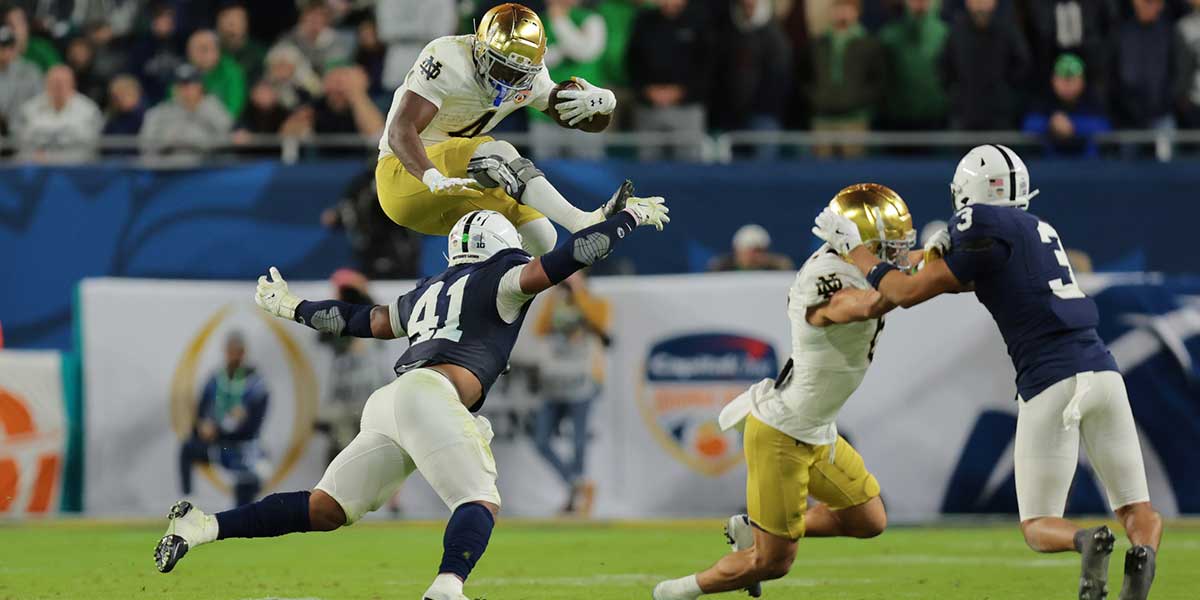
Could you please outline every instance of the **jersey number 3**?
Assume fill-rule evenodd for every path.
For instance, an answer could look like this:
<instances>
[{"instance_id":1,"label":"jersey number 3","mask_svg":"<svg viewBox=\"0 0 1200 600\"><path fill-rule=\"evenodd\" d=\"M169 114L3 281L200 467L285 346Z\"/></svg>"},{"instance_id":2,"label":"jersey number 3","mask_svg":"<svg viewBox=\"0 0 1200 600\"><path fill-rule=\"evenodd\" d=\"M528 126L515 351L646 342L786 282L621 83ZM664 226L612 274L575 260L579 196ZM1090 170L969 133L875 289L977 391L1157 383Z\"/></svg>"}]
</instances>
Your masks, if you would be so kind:
<instances>
[{"instance_id":1,"label":"jersey number 3","mask_svg":"<svg viewBox=\"0 0 1200 600\"><path fill-rule=\"evenodd\" d=\"M1049 280L1048 285L1056 296L1063 299L1073 299L1084 298L1085 294L1079 287L1058 233L1051 225L1045 222L1039 222L1038 230L1041 241L1047 244L1053 244L1052 250L1059 265L1066 269L1069 281L1064 282L1062 277Z\"/></svg>"},{"instance_id":2,"label":"jersey number 3","mask_svg":"<svg viewBox=\"0 0 1200 600\"><path fill-rule=\"evenodd\" d=\"M429 286L415 303L408 319L407 330L412 345L433 339L444 339L457 342L461 339L460 318L465 288L469 275L461 277L447 288L448 299L445 315L440 315L438 310L444 282L439 281Z\"/></svg>"}]
</instances>

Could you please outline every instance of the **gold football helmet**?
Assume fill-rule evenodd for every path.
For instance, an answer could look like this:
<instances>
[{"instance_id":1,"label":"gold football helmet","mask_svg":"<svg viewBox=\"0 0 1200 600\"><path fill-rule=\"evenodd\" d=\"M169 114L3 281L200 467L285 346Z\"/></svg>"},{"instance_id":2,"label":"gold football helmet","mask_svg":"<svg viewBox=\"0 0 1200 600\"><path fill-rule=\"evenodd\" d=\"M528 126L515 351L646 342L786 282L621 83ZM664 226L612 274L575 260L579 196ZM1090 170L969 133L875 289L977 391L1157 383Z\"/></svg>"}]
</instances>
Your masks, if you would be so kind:
<instances>
[{"instance_id":1,"label":"gold football helmet","mask_svg":"<svg viewBox=\"0 0 1200 600\"><path fill-rule=\"evenodd\" d=\"M836 194L829 204L830 208L854 222L858 228L864 245L882 260L902 268L909 267L909 252L915 244L916 234L907 205L896 192L885 186L873 183L860 183L845 188Z\"/></svg>"},{"instance_id":2,"label":"gold football helmet","mask_svg":"<svg viewBox=\"0 0 1200 600\"><path fill-rule=\"evenodd\" d=\"M477 73L497 93L496 106L514 93L530 89L534 78L542 68L547 40L544 28L538 15L527 7L514 3L505 3L486 12L478 24L473 51Z\"/></svg>"}]
</instances>

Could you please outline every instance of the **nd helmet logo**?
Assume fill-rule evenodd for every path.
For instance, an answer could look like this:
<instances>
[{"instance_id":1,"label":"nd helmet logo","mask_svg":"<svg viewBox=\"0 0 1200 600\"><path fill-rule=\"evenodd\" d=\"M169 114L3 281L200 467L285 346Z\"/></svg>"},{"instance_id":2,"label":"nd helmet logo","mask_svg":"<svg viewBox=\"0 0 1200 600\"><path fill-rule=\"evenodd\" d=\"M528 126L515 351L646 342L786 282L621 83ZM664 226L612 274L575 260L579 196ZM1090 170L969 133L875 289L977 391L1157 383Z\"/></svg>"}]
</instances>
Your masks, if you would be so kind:
<instances>
[{"instance_id":1,"label":"nd helmet logo","mask_svg":"<svg viewBox=\"0 0 1200 600\"><path fill-rule=\"evenodd\" d=\"M774 348L765 340L733 333L702 333L669 338L652 345L647 359L638 401L643 417L655 438L676 458L698 472L712 476L719 475L742 461L737 431L721 432L716 419L722 407L751 384L776 373L778 365Z\"/></svg>"}]
</instances>

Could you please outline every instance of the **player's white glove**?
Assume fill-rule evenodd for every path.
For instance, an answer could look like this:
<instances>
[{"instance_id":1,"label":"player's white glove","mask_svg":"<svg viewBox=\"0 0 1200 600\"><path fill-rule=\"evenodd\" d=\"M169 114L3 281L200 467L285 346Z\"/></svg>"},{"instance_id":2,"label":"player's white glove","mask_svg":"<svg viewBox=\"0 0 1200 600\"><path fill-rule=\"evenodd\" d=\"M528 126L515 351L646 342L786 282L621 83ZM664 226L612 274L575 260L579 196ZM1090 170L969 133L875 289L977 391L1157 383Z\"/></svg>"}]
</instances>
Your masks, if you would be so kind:
<instances>
[{"instance_id":1,"label":"player's white glove","mask_svg":"<svg viewBox=\"0 0 1200 600\"><path fill-rule=\"evenodd\" d=\"M924 245L923 249L924 253L924 261L927 263L933 260L944 257L949 251L951 244L951 239L947 229L941 229L929 238Z\"/></svg>"},{"instance_id":2,"label":"player's white glove","mask_svg":"<svg viewBox=\"0 0 1200 600\"><path fill-rule=\"evenodd\" d=\"M303 300L291 293L286 282L282 277L277 268L271 266L269 270L270 276L260 276L256 290L255 301L258 306L272 315L289 320L294 320L296 307Z\"/></svg>"},{"instance_id":3,"label":"player's white glove","mask_svg":"<svg viewBox=\"0 0 1200 600\"><path fill-rule=\"evenodd\" d=\"M645 198L629 197L624 210L633 216L637 226L651 225L661 232L666 224L670 222L669 209L665 204L665 199L661 197L651 197Z\"/></svg>"},{"instance_id":4,"label":"player's white glove","mask_svg":"<svg viewBox=\"0 0 1200 600\"><path fill-rule=\"evenodd\" d=\"M817 216L812 231L815 235L828 243L838 252L843 255L849 254L851 250L862 244L861 236L856 225L848 218L827 207Z\"/></svg>"},{"instance_id":5,"label":"player's white glove","mask_svg":"<svg viewBox=\"0 0 1200 600\"><path fill-rule=\"evenodd\" d=\"M422 182L426 184L430 191L437 195L453 195L471 197L480 197L484 194L477 188L478 182L471 178L456 178L444 176L436 167L426 171L422 177Z\"/></svg>"},{"instance_id":6,"label":"player's white glove","mask_svg":"<svg viewBox=\"0 0 1200 600\"><path fill-rule=\"evenodd\" d=\"M574 81L582 86L580 90L568 89L558 92L557 98L567 100L554 105L560 117L572 126L597 114L611 114L616 108L616 98L612 91L594 85L579 77L573 77Z\"/></svg>"}]
</instances>

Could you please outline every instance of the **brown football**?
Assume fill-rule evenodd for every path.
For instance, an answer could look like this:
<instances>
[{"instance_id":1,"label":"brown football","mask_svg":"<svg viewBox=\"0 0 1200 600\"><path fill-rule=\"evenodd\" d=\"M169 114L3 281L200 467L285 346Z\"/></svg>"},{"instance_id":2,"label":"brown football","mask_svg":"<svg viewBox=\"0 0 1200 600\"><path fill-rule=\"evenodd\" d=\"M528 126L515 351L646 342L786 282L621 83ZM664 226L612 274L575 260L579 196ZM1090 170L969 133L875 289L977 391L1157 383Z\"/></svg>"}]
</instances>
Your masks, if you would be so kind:
<instances>
[{"instance_id":1,"label":"brown football","mask_svg":"<svg viewBox=\"0 0 1200 600\"><path fill-rule=\"evenodd\" d=\"M604 131L611 124L612 114L599 114L579 122L575 126L568 125L566 121L561 119L556 108L559 92L568 89L582 89L582 86L573 80L568 79L556 85L550 93L547 114L559 125L566 128L578 129L587 132L594 133Z\"/></svg>"}]
</instances>

